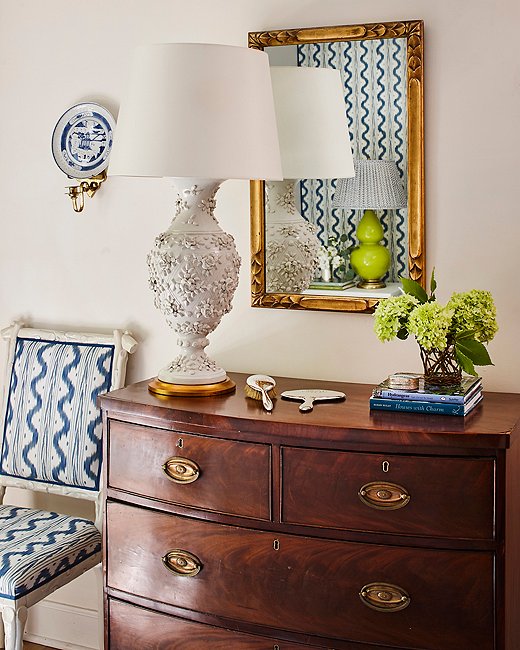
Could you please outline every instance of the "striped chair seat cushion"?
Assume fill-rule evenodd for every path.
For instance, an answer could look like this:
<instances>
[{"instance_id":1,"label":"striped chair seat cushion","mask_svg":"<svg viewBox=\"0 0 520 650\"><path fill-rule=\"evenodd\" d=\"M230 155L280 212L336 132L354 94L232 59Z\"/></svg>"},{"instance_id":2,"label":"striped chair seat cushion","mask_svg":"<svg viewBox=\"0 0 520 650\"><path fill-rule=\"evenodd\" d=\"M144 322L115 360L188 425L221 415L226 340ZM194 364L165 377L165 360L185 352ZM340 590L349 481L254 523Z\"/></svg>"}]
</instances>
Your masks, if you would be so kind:
<instances>
[{"instance_id":1,"label":"striped chair seat cushion","mask_svg":"<svg viewBox=\"0 0 520 650\"><path fill-rule=\"evenodd\" d=\"M79 565L92 556L98 555L101 562L101 534L90 520L33 509L4 505L0 509L0 597L15 600L42 586L68 570Z\"/></svg>"}]
</instances>

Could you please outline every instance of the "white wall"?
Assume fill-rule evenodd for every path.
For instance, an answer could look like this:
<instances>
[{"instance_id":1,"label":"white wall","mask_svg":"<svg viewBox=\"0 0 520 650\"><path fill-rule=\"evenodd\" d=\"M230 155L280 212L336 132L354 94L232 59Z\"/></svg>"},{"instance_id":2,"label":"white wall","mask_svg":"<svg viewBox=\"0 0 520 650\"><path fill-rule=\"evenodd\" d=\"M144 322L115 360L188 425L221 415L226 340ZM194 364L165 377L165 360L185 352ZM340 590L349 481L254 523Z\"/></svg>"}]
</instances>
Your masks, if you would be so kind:
<instances>
[{"instance_id":1,"label":"white wall","mask_svg":"<svg viewBox=\"0 0 520 650\"><path fill-rule=\"evenodd\" d=\"M65 194L66 178L54 165L49 142L55 122L66 108L82 100L100 101L116 113L131 50L140 42L193 41L247 45L247 31L422 18L425 22L427 246L428 271L435 265L442 300L452 292L484 287L492 291L497 304L500 330L489 349L496 366L483 370L486 389L517 392L520 381L517 318L520 314L518 281L519 211L517 206L520 97L520 70L516 32L520 17L519 0L458 0L454 2L423 0L232 0L92 0L82 6L66 0L0 0L0 323L22 315L37 325L100 329L129 326L142 342L129 367L130 382L152 376L174 353L175 342L161 314L155 311L147 282L145 256L155 236L169 225L173 197L164 181L111 178L80 215L74 213ZM217 214L223 227L234 234L244 263L233 309L211 337L210 354L229 370L375 383L394 370L419 370L419 354L413 341L382 344L374 337L370 315L251 309L249 305L249 224L248 183L228 180L219 193ZM84 605L81 588L68 590L65 601ZM86 581L86 589L95 608L94 581Z\"/></svg>"}]
</instances>

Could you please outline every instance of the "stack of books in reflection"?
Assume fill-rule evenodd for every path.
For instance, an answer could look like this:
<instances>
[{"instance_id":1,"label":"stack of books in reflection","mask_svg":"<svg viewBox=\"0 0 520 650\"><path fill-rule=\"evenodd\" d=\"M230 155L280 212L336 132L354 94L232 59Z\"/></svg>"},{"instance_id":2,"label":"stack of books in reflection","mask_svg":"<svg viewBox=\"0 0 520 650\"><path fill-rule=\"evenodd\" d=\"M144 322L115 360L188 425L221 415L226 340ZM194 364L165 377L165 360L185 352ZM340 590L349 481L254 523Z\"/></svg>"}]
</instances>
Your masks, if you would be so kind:
<instances>
[{"instance_id":1,"label":"stack of books in reflection","mask_svg":"<svg viewBox=\"0 0 520 650\"><path fill-rule=\"evenodd\" d=\"M462 377L460 384L452 386L435 386L427 384L420 378L416 388L394 388L390 377L373 389L370 401L370 409L403 412L464 416L471 412L482 400L482 377Z\"/></svg>"}]
</instances>

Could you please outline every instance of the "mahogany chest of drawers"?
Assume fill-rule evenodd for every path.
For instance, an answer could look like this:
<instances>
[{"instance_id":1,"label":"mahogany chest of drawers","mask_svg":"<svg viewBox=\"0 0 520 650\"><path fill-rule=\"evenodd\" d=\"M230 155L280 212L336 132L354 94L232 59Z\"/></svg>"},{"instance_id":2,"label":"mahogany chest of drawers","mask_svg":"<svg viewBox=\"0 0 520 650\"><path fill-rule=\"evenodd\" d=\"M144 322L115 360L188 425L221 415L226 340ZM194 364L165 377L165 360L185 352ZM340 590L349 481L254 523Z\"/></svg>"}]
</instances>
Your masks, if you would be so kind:
<instances>
[{"instance_id":1,"label":"mahogany chest of drawers","mask_svg":"<svg viewBox=\"0 0 520 650\"><path fill-rule=\"evenodd\" d=\"M311 413L299 413L297 403L276 399L274 412L266 413L259 402L244 397L245 375L231 375L238 387L234 395L199 398L160 398L149 393L145 381L101 397L105 431L105 647L112 650L153 649L309 650L319 648L342 650L520 650L520 395L487 393L481 405L467 417L369 412L370 386L278 378L278 390L315 387L342 390L348 395L345 402L317 404Z\"/></svg>"}]
</instances>

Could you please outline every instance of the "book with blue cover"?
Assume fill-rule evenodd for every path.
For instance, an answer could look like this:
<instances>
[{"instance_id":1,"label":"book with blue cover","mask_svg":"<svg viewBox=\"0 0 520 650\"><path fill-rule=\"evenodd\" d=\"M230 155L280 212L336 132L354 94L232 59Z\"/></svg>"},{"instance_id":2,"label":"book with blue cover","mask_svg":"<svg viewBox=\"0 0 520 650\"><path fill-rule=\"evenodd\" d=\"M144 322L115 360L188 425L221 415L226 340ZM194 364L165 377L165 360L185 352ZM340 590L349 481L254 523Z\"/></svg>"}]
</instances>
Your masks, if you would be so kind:
<instances>
[{"instance_id":1,"label":"book with blue cover","mask_svg":"<svg viewBox=\"0 0 520 650\"><path fill-rule=\"evenodd\" d=\"M465 403L450 403L412 400L398 399L389 399L373 397L370 398L370 409L377 410L383 410L397 412L407 412L429 414L439 414L446 415L465 416L470 412L479 404L482 399L482 390L477 390L471 399Z\"/></svg>"},{"instance_id":2,"label":"book with blue cover","mask_svg":"<svg viewBox=\"0 0 520 650\"><path fill-rule=\"evenodd\" d=\"M390 387L390 383L388 379L380 383L372 392L372 397L385 399L415 401L431 402L445 404L464 404L470 401L474 397L476 393L482 391L482 381L481 377L462 377L460 384L453 386L435 386L426 384L421 379L419 389L399 389Z\"/></svg>"}]
</instances>

